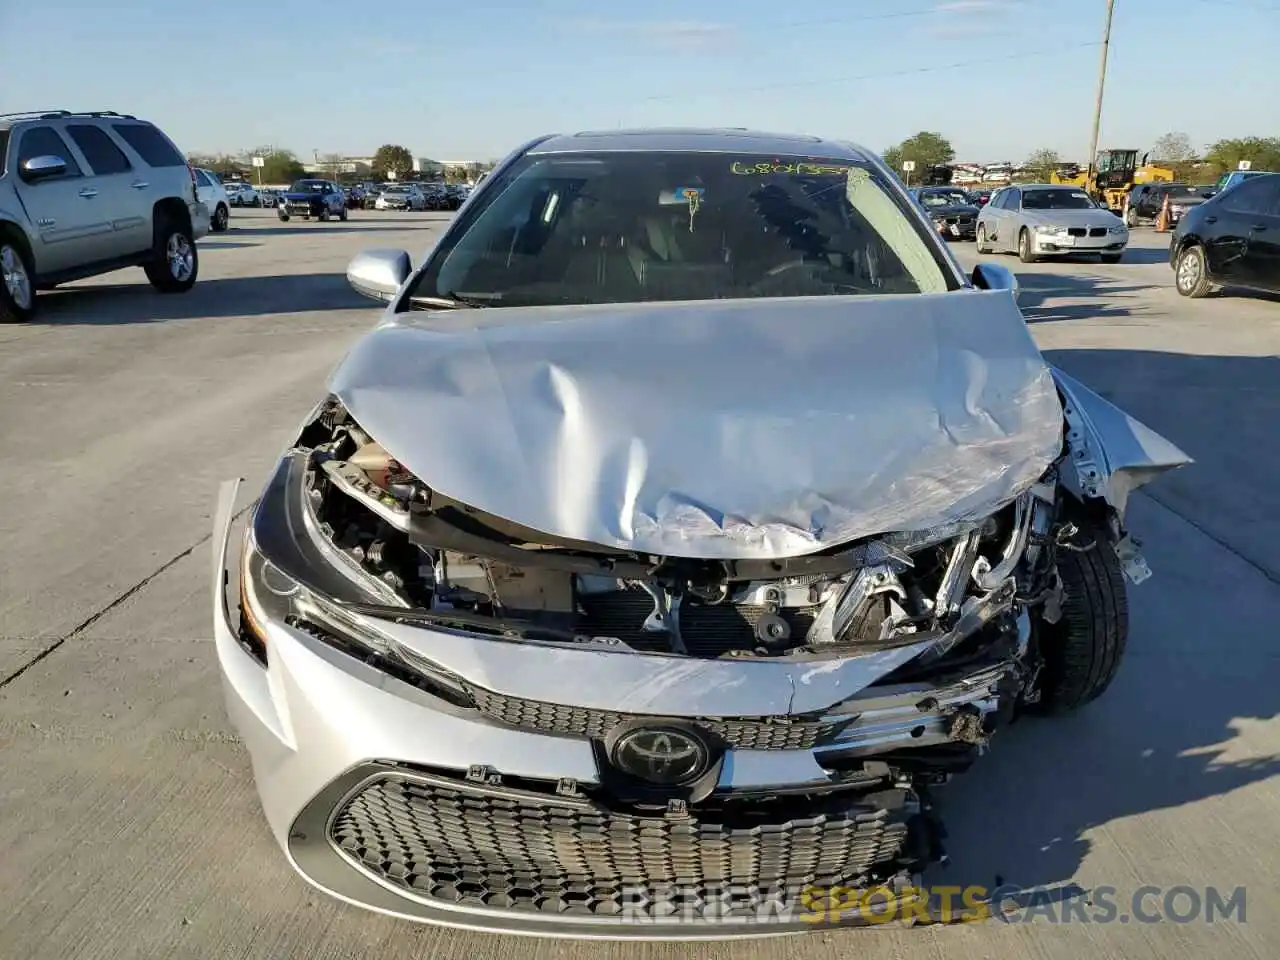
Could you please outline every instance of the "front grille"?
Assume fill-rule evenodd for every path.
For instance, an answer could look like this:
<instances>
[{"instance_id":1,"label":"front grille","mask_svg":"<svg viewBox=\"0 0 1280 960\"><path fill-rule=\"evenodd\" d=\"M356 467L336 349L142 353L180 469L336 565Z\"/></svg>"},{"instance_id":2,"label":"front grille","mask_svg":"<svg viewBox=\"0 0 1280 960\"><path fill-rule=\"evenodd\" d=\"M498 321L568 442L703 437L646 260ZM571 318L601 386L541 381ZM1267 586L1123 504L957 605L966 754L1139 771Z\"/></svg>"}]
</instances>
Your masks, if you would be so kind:
<instances>
[{"instance_id":1,"label":"front grille","mask_svg":"<svg viewBox=\"0 0 1280 960\"><path fill-rule=\"evenodd\" d=\"M336 810L329 832L331 842L355 868L406 894L456 905L555 916L660 918L676 911L696 921L753 915L810 887L863 887L900 873L914 810L914 796L901 790L858 796L836 794L818 798L713 800L693 808L683 820L614 810L594 800L556 796L550 784L531 789L485 786L438 774L394 773L371 779Z\"/></svg>"},{"instance_id":2,"label":"front grille","mask_svg":"<svg viewBox=\"0 0 1280 960\"><path fill-rule=\"evenodd\" d=\"M1068 228L1067 234L1074 237L1083 237L1087 235L1087 228L1077 227L1072 228Z\"/></svg>"},{"instance_id":3,"label":"front grille","mask_svg":"<svg viewBox=\"0 0 1280 960\"><path fill-rule=\"evenodd\" d=\"M466 691L476 708L491 718L510 726L543 733L602 739L619 723L639 719L639 715L530 700L507 696L467 684ZM731 718L688 718L694 723L716 736L730 748L744 750L796 750L811 749L830 740L850 718L839 721L829 721L775 717L735 717Z\"/></svg>"},{"instance_id":4,"label":"front grille","mask_svg":"<svg viewBox=\"0 0 1280 960\"><path fill-rule=\"evenodd\" d=\"M945 222L949 225L968 226L973 224L973 217L948 217Z\"/></svg>"},{"instance_id":5,"label":"front grille","mask_svg":"<svg viewBox=\"0 0 1280 960\"><path fill-rule=\"evenodd\" d=\"M1089 236L1094 237L1104 237L1107 233L1107 228L1090 228L1089 232Z\"/></svg>"},{"instance_id":6,"label":"front grille","mask_svg":"<svg viewBox=\"0 0 1280 960\"><path fill-rule=\"evenodd\" d=\"M680 634L689 654L696 657L716 658L732 651L749 651L759 646L755 632L757 623L766 610L760 606L727 604L710 605L686 602L679 611ZM640 628L654 608L651 596L639 588L580 596L579 601L583 616L575 627L575 632L598 637L614 637L641 651L652 652L672 652L667 633L646 633ZM780 610L779 615L788 623L792 640L803 640L818 613L818 606Z\"/></svg>"}]
</instances>

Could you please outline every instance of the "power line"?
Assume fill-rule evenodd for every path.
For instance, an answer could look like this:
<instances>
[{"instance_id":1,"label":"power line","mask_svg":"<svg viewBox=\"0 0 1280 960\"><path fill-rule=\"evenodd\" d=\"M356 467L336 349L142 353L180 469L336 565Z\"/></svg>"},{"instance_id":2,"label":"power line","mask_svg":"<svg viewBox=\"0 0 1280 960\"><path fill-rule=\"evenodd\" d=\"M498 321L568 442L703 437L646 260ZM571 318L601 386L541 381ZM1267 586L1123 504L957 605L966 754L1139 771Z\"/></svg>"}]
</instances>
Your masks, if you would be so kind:
<instances>
[{"instance_id":1,"label":"power line","mask_svg":"<svg viewBox=\"0 0 1280 960\"><path fill-rule=\"evenodd\" d=\"M880 79L945 71L1056 54L1066 51L1101 46L1099 41L1091 41L1052 48L1035 50L1005 56L971 60L949 64L837 77L735 88L727 92L735 94L832 85L874 79ZM662 95L640 98L642 102L651 102L696 99L710 95L723 95L691 93L687 91L679 94Z\"/></svg>"}]
</instances>

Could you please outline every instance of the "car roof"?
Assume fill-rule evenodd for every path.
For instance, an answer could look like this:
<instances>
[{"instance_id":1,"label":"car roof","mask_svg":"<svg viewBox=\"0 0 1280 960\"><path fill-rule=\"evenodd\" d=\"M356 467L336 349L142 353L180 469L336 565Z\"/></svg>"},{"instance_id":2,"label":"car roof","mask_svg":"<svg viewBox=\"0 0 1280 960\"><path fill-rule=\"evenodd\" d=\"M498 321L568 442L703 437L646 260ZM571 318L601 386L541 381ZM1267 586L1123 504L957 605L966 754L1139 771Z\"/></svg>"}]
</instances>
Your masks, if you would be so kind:
<instances>
[{"instance_id":1,"label":"car roof","mask_svg":"<svg viewBox=\"0 0 1280 960\"><path fill-rule=\"evenodd\" d=\"M771 133L740 128L692 128L670 127L588 131L547 136L529 149L530 154L545 154L591 152L739 152L753 154L769 154L861 162L869 162L873 156L871 152L854 144L804 135Z\"/></svg>"}]
</instances>

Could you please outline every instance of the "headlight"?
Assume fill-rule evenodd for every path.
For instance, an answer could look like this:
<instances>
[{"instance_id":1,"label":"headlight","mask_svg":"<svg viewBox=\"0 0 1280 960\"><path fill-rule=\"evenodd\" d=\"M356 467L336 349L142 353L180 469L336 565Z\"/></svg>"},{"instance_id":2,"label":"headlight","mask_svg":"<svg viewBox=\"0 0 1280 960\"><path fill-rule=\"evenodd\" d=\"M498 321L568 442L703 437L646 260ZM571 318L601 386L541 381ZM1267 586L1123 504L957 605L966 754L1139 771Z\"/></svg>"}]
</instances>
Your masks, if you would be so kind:
<instances>
[{"instance_id":1,"label":"headlight","mask_svg":"<svg viewBox=\"0 0 1280 960\"><path fill-rule=\"evenodd\" d=\"M1108 228L1108 232L1113 235L1124 235L1128 233L1128 228L1122 224L1123 225L1112 226Z\"/></svg>"},{"instance_id":2,"label":"headlight","mask_svg":"<svg viewBox=\"0 0 1280 960\"><path fill-rule=\"evenodd\" d=\"M1033 229L1038 233L1053 235L1061 235L1067 233L1067 227L1058 225L1036 225Z\"/></svg>"}]
</instances>

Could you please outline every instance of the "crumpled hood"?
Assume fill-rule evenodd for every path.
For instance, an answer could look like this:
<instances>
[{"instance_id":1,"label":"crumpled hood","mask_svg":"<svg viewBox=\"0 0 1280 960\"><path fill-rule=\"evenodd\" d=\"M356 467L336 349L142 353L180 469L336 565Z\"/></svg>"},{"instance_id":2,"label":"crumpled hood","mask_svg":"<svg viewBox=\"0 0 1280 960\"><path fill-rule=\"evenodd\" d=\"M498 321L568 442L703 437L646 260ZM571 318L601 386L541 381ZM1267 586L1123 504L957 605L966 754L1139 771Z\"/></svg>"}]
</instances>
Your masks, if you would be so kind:
<instances>
[{"instance_id":1,"label":"crumpled hood","mask_svg":"<svg viewBox=\"0 0 1280 960\"><path fill-rule=\"evenodd\" d=\"M666 556L734 559L795 557L876 533L923 528L996 510L1040 477L1061 448L1062 412L1053 380L1009 292L966 290L941 294L706 301L658 304L483 309L394 314L357 344L332 376L331 389L366 430L429 487L491 514L553 536Z\"/></svg>"}]
</instances>

